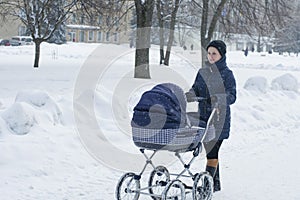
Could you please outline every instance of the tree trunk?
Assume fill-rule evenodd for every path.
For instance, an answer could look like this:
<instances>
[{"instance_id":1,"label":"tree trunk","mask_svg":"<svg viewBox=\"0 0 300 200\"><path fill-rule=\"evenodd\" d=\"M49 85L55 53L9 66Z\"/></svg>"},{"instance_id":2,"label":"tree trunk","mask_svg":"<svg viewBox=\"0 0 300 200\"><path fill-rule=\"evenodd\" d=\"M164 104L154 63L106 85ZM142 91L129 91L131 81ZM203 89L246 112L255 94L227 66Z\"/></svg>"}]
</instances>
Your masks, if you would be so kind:
<instances>
[{"instance_id":1,"label":"tree trunk","mask_svg":"<svg viewBox=\"0 0 300 200\"><path fill-rule=\"evenodd\" d=\"M261 36L259 33L258 39L257 48L257 52L259 52L260 54L261 50Z\"/></svg>"},{"instance_id":2,"label":"tree trunk","mask_svg":"<svg viewBox=\"0 0 300 200\"><path fill-rule=\"evenodd\" d=\"M150 79L149 59L150 39L151 30L152 22L152 18L154 6L154 1L152 0L147 0L143 3L139 0L135 0L136 11L137 17L137 29L136 46L135 65L134 78L141 78Z\"/></svg>"},{"instance_id":3,"label":"tree trunk","mask_svg":"<svg viewBox=\"0 0 300 200\"><path fill-rule=\"evenodd\" d=\"M202 0L203 5L202 6L202 11L201 28L200 32L201 38L201 44L202 66L204 66L204 63L206 59L206 48L208 44L211 40L218 20L221 16L222 15L222 11L227 0L221 0L217 6L217 8L214 12L213 16L209 24L209 21L208 23L209 9L209 0Z\"/></svg>"},{"instance_id":4,"label":"tree trunk","mask_svg":"<svg viewBox=\"0 0 300 200\"><path fill-rule=\"evenodd\" d=\"M135 69L134 78L141 78L148 79L152 77L150 77L149 62L149 49L145 48L141 49L137 48L136 50L136 54L135 61L137 65L136 64Z\"/></svg>"},{"instance_id":5,"label":"tree trunk","mask_svg":"<svg viewBox=\"0 0 300 200\"><path fill-rule=\"evenodd\" d=\"M209 39L207 37L208 18L209 7L208 4L208 0L203 0L202 3L203 3L201 24L200 33L201 49L201 62L203 67L206 59L206 51L205 47L207 46Z\"/></svg>"},{"instance_id":6,"label":"tree trunk","mask_svg":"<svg viewBox=\"0 0 300 200\"><path fill-rule=\"evenodd\" d=\"M34 64L34 68L38 68L39 66L40 52L40 46L42 42L38 40L36 40L35 42L34 40L35 46L35 55Z\"/></svg>"},{"instance_id":7,"label":"tree trunk","mask_svg":"<svg viewBox=\"0 0 300 200\"><path fill-rule=\"evenodd\" d=\"M175 5L171 15L171 19L169 35L168 43L167 47L166 54L165 58L164 63L166 66L169 66L169 62L170 58L171 48L173 44L174 38L174 33L176 21L176 17L179 6L179 0L175 0Z\"/></svg>"},{"instance_id":8,"label":"tree trunk","mask_svg":"<svg viewBox=\"0 0 300 200\"><path fill-rule=\"evenodd\" d=\"M141 28L137 29L136 47L135 64L135 69L134 78L141 78L150 79L149 59L150 39L150 29L152 28Z\"/></svg>"},{"instance_id":9,"label":"tree trunk","mask_svg":"<svg viewBox=\"0 0 300 200\"><path fill-rule=\"evenodd\" d=\"M171 53L171 48L173 43L174 37L174 30L170 30L168 43L165 57L164 64L164 65L169 66L170 55Z\"/></svg>"},{"instance_id":10,"label":"tree trunk","mask_svg":"<svg viewBox=\"0 0 300 200\"><path fill-rule=\"evenodd\" d=\"M161 1L159 0L157 0L156 5L157 10L157 14L159 25L159 33L160 49L160 65L163 64L165 58L164 57L164 26L161 11L162 13L161 5Z\"/></svg>"}]
</instances>

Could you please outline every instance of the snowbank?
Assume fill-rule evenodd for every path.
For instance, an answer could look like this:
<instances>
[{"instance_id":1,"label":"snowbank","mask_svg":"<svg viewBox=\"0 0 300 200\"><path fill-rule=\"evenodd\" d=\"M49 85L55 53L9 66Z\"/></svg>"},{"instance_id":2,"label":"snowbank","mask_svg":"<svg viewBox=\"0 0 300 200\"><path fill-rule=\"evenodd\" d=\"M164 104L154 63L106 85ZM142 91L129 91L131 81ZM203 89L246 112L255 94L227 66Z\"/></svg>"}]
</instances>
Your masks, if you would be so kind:
<instances>
[{"instance_id":1,"label":"snowbank","mask_svg":"<svg viewBox=\"0 0 300 200\"><path fill-rule=\"evenodd\" d=\"M249 90L259 91L265 93L267 92L268 85L267 84L267 79L263 77L259 76L254 76L256 77L252 77L247 80L244 86L244 89Z\"/></svg>"},{"instance_id":2,"label":"snowbank","mask_svg":"<svg viewBox=\"0 0 300 200\"><path fill-rule=\"evenodd\" d=\"M46 92L38 91L22 91L17 94L15 102L25 102L32 105L37 109L39 110L43 110L49 113L50 120L55 124L60 123L61 121L62 112L61 111L58 106L55 102Z\"/></svg>"},{"instance_id":3,"label":"snowbank","mask_svg":"<svg viewBox=\"0 0 300 200\"><path fill-rule=\"evenodd\" d=\"M22 91L18 93L16 97L16 102L26 102L36 106L39 107L45 106L48 101L49 103L50 98L48 94L43 92L37 91L32 91L34 92L28 91Z\"/></svg>"},{"instance_id":4,"label":"snowbank","mask_svg":"<svg viewBox=\"0 0 300 200\"><path fill-rule=\"evenodd\" d=\"M54 125L61 122L62 113L58 106L55 102L47 93L40 91L21 91L16 95L15 103L3 112L2 117L7 124L10 130L12 130L15 134L19 135L23 135L29 133L31 128L36 124L40 124L42 126L46 124L50 124Z\"/></svg>"},{"instance_id":5,"label":"snowbank","mask_svg":"<svg viewBox=\"0 0 300 200\"><path fill-rule=\"evenodd\" d=\"M292 75L288 73L273 79L271 85L271 89L274 90L280 90L289 91L298 92L299 88L299 84L297 78ZM266 93L268 88L267 78L260 76L256 76L254 77L250 77L245 83L243 88L250 91L258 91L264 93Z\"/></svg>"},{"instance_id":6,"label":"snowbank","mask_svg":"<svg viewBox=\"0 0 300 200\"><path fill-rule=\"evenodd\" d=\"M29 105L25 103L19 102L20 103L15 103L8 109L2 114L2 118L5 120L11 130L15 133L19 135L27 134L30 130L30 128L34 125L35 121L33 108Z\"/></svg>"},{"instance_id":7,"label":"snowbank","mask_svg":"<svg viewBox=\"0 0 300 200\"><path fill-rule=\"evenodd\" d=\"M281 76L277 78L276 78L272 81L271 86L273 90L282 90L293 91L297 92L299 87L297 78L290 74L285 74Z\"/></svg>"}]
</instances>

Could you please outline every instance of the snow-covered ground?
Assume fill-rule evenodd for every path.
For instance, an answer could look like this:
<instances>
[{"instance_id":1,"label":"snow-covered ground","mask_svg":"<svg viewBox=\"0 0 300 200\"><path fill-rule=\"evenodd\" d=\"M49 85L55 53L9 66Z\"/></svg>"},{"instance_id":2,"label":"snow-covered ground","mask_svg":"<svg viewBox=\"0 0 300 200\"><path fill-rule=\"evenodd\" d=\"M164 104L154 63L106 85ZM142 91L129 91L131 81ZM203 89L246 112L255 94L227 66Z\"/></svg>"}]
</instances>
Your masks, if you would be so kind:
<instances>
[{"instance_id":1,"label":"snow-covered ground","mask_svg":"<svg viewBox=\"0 0 300 200\"><path fill-rule=\"evenodd\" d=\"M191 86L197 71L197 53L175 49L171 59L170 67L158 66L158 51L154 46L151 51L151 80L133 79L134 50L125 45L69 44L57 46L43 43L40 68L33 69L34 46L0 47L0 182L0 200L76 199L101 200L114 199L115 188L119 178L127 171L139 172L145 161L131 141L129 124L133 106L138 100L142 92L158 83L167 82L174 82L186 90ZM244 57L242 52L228 52L228 64L233 71L237 80L238 92L238 100L232 107L232 129L230 139L225 141L222 147L220 160L222 181L222 191L213 195L215 200L250 200L254 199L265 200L269 199L292 200L300 199L300 193L298 189L300 182L299 156L297 154L300 150L300 95L299 91L300 69L300 58L295 56L281 56L277 54L267 54L249 53L248 57ZM155 160L157 165L161 161L171 170L177 171L182 169L181 165L173 160L174 156L167 153ZM205 161L203 152L193 165L191 170L198 171L204 169ZM142 187L147 185L148 173L142 180ZM189 105L190 110L195 109L195 105ZM151 199L142 195L139 199Z\"/></svg>"}]
</instances>

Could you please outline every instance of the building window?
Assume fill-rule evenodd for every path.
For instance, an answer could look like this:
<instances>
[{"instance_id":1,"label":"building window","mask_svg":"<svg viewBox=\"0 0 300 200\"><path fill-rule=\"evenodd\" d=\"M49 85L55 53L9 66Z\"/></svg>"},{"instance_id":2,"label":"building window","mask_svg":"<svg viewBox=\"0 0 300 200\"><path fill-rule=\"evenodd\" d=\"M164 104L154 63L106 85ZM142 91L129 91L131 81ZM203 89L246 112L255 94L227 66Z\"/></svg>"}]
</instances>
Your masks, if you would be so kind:
<instances>
[{"instance_id":1,"label":"building window","mask_svg":"<svg viewBox=\"0 0 300 200\"><path fill-rule=\"evenodd\" d=\"M70 37L70 41L75 42L76 42L76 31L75 33L72 29L71 32L68 33Z\"/></svg>"},{"instance_id":2,"label":"building window","mask_svg":"<svg viewBox=\"0 0 300 200\"><path fill-rule=\"evenodd\" d=\"M19 26L18 30L19 28L18 33L18 35L22 36L26 35L26 27L24 26Z\"/></svg>"},{"instance_id":3,"label":"building window","mask_svg":"<svg viewBox=\"0 0 300 200\"><path fill-rule=\"evenodd\" d=\"M89 41L94 41L94 31L89 31L88 34L89 37L88 38Z\"/></svg>"},{"instance_id":4,"label":"building window","mask_svg":"<svg viewBox=\"0 0 300 200\"><path fill-rule=\"evenodd\" d=\"M98 24L101 25L102 25L102 16L99 16L98 19Z\"/></svg>"},{"instance_id":5,"label":"building window","mask_svg":"<svg viewBox=\"0 0 300 200\"><path fill-rule=\"evenodd\" d=\"M99 42L103 41L102 40L102 32L98 31L97 40Z\"/></svg>"},{"instance_id":6,"label":"building window","mask_svg":"<svg viewBox=\"0 0 300 200\"><path fill-rule=\"evenodd\" d=\"M111 22L110 16L107 16L106 21L107 26L109 26Z\"/></svg>"},{"instance_id":7,"label":"building window","mask_svg":"<svg viewBox=\"0 0 300 200\"><path fill-rule=\"evenodd\" d=\"M80 41L80 42L84 42L85 40L85 36L84 31L80 31L80 39L79 37Z\"/></svg>"},{"instance_id":8,"label":"building window","mask_svg":"<svg viewBox=\"0 0 300 200\"><path fill-rule=\"evenodd\" d=\"M106 41L109 42L110 40L110 32L107 32L106 35Z\"/></svg>"},{"instance_id":9,"label":"building window","mask_svg":"<svg viewBox=\"0 0 300 200\"><path fill-rule=\"evenodd\" d=\"M119 18L117 17L115 17L114 25L117 27L119 26Z\"/></svg>"},{"instance_id":10,"label":"building window","mask_svg":"<svg viewBox=\"0 0 300 200\"><path fill-rule=\"evenodd\" d=\"M118 42L118 33L114 33L114 42Z\"/></svg>"},{"instance_id":11,"label":"building window","mask_svg":"<svg viewBox=\"0 0 300 200\"><path fill-rule=\"evenodd\" d=\"M95 25L95 18L92 16L90 16L90 25Z\"/></svg>"},{"instance_id":12,"label":"building window","mask_svg":"<svg viewBox=\"0 0 300 200\"><path fill-rule=\"evenodd\" d=\"M73 13L72 16L72 23L75 24L76 24L76 14Z\"/></svg>"},{"instance_id":13,"label":"building window","mask_svg":"<svg viewBox=\"0 0 300 200\"><path fill-rule=\"evenodd\" d=\"M84 24L85 18L83 14L80 19L80 23L83 24Z\"/></svg>"}]
</instances>

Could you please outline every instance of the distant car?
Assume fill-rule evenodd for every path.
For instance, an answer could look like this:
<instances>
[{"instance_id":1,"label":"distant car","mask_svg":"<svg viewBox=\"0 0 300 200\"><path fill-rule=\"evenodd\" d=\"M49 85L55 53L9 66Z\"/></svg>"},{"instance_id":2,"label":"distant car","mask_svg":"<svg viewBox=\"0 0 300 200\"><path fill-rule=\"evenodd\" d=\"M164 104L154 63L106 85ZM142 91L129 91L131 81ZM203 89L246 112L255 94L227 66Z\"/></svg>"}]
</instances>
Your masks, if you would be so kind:
<instances>
[{"instance_id":1,"label":"distant car","mask_svg":"<svg viewBox=\"0 0 300 200\"><path fill-rule=\"evenodd\" d=\"M30 37L26 38L25 37L24 44L27 45L33 45L34 43L32 38Z\"/></svg>"},{"instance_id":2,"label":"distant car","mask_svg":"<svg viewBox=\"0 0 300 200\"><path fill-rule=\"evenodd\" d=\"M10 46L10 41L6 39L2 39L4 40L1 40L0 45L1 46Z\"/></svg>"},{"instance_id":3,"label":"distant car","mask_svg":"<svg viewBox=\"0 0 300 200\"><path fill-rule=\"evenodd\" d=\"M32 45L33 43L33 41L31 37L29 36L15 36L11 38L13 39L12 40L16 41L20 44L18 45Z\"/></svg>"},{"instance_id":4,"label":"distant car","mask_svg":"<svg viewBox=\"0 0 300 200\"><path fill-rule=\"evenodd\" d=\"M9 40L10 46L20 46L20 43L17 41L13 40Z\"/></svg>"}]
</instances>

